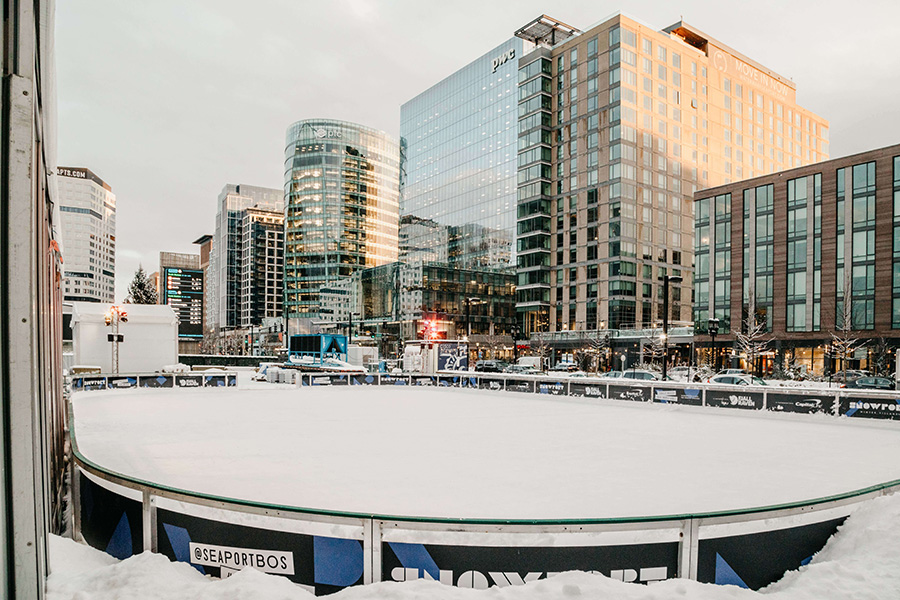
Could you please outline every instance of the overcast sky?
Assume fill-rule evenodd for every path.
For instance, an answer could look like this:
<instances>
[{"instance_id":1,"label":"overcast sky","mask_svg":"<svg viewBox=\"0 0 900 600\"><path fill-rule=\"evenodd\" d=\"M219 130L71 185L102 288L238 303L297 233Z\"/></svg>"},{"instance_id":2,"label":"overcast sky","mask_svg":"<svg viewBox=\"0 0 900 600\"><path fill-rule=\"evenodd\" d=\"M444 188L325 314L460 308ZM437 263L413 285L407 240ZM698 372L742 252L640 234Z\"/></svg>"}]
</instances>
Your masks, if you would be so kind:
<instances>
[{"instance_id":1,"label":"overcast sky","mask_svg":"<svg viewBox=\"0 0 900 600\"><path fill-rule=\"evenodd\" d=\"M896 50L900 3L895 0L865 0L860 2L747 0L731 2L654 0L619 2L548 0L393 0L63 0L57 2L57 55L59 118L58 164L90 168L111 185L117 199L117 300L121 300L139 262L149 272L157 270L159 251L198 252L192 241L213 230L217 196L226 182L283 188L284 133L289 123L308 118L336 118L360 123L399 136L399 105L510 37L517 28L544 13L583 30L619 10L659 29L682 19L796 83L799 104L830 120L832 158L900 142L900 54Z\"/></svg>"}]
</instances>

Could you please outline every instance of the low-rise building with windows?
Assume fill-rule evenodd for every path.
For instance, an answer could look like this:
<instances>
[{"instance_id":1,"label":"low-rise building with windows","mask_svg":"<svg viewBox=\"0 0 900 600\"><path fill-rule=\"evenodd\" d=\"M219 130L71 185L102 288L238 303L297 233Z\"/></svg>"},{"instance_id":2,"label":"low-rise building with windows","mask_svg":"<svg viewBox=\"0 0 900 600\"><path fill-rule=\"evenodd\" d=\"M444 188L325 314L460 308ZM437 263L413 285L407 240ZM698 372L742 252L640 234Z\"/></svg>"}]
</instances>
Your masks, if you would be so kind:
<instances>
[{"instance_id":1,"label":"low-rise building with windows","mask_svg":"<svg viewBox=\"0 0 900 600\"><path fill-rule=\"evenodd\" d=\"M695 196L695 249L694 310L695 341L702 357L711 350L710 321L717 327L717 356L740 354L736 333L760 325L759 341L770 340L760 359L764 369L780 364L797 364L815 372L823 372L833 359L844 362L834 368L871 368L878 356L886 356L888 347L900 345L900 201L900 144L699 191ZM849 356L840 356L840 345L851 340L858 340Z\"/></svg>"}]
</instances>

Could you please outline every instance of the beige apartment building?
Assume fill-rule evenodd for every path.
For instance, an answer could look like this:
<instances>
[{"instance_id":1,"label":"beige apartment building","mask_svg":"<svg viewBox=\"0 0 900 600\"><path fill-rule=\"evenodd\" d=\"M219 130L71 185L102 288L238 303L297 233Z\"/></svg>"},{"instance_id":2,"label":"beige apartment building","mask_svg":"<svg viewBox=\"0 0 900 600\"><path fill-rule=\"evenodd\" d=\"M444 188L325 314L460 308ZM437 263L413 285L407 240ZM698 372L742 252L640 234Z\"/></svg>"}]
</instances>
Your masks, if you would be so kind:
<instances>
[{"instance_id":1,"label":"beige apartment building","mask_svg":"<svg viewBox=\"0 0 900 600\"><path fill-rule=\"evenodd\" d=\"M515 33L535 46L519 60L519 113L517 251L517 313L525 332L652 328L662 322L663 277L682 277L669 287L670 324L689 324L692 320L692 282L694 243L693 194L698 190L813 163L829 158L828 122L797 104L796 84L682 21L660 31L619 13L583 32L543 15Z\"/></svg>"}]
</instances>

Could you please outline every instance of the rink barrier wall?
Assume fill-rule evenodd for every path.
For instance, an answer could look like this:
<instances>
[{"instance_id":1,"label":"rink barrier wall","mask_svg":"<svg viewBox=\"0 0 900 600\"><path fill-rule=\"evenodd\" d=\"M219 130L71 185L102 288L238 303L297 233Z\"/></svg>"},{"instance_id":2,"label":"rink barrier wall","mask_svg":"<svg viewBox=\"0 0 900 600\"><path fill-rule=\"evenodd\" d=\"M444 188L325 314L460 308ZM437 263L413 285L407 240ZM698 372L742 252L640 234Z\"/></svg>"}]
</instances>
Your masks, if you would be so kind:
<instances>
[{"instance_id":1,"label":"rink barrier wall","mask_svg":"<svg viewBox=\"0 0 900 600\"><path fill-rule=\"evenodd\" d=\"M211 373L199 371L182 373L140 373L81 375L71 377L71 388L73 392L84 391L113 390L121 390L141 388L165 388L228 387L237 387L237 376L235 372L221 372Z\"/></svg>"},{"instance_id":2,"label":"rink barrier wall","mask_svg":"<svg viewBox=\"0 0 900 600\"><path fill-rule=\"evenodd\" d=\"M808 562L859 503L900 490L900 479L823 498L740 510L624 518L558 519L461 519L344 512L271 504L182 490L117 473L85 458L78 449L74 419L70 414L75 536L123 560L146 549L192 565L202 573L223 578L246 566L281 575L321 596L351 586L391 580L433 579L448 585L475 588L516 585L568 570L594 571L619 580L644 583L676 577L759 589ZM710 406L865 416L893 413L897 410L871 408L894 398L883 394L860 396L858 392L738 390L734 401L723 387L668 383L601 384L598 392L593 381L461 374L409 375L303 374L300 385L396 385L445 386Z\"/></svg>"},{"instance_id":3,"label":"rink barrier wall","mask_svg":"<svg viewBox=\"0 0 900 600\"><path fill-rule=\"evenodd\" d=\"M511 376L465 372L448 372L435 374L311 373L300 373L300 386L369 385L394 385L448 387L647 402L806 414L816 413L859 418L900 419L900 392L853 390L842 388L819 389L759 386L729 386L701 383L693 383L594 378L576 378L545 376Z\"/></svg>"}]
</instances>

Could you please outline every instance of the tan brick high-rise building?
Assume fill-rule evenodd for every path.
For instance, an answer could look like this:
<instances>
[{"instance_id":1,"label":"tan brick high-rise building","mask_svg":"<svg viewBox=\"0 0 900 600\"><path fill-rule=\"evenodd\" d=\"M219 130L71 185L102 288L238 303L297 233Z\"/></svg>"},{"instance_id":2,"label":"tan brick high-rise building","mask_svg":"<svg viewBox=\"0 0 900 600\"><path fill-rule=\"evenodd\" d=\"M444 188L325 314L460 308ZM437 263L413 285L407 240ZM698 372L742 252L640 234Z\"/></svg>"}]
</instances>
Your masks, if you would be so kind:
<instances>
[{"instance_id":1,"label":"tan brick high-rise building","mask_svg":"<svg viewBox=\"0 0 900 600\"><path fill-rule=\"evenodd\" d=\"M828 121L797 105L795 84L682 21L660 31L620 13L583 32L543 15L515 33L537 46L519 60L519 124L517 246L517 311L525 332L653 327L662 321L662 276L675 275L684 279L670 289L670 322L690 323L694 240L693 195L696 190L828 159Z\"/></svg>"}]
</instances>

